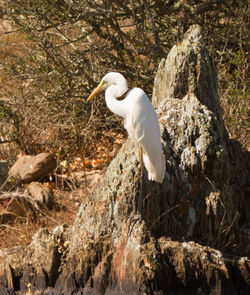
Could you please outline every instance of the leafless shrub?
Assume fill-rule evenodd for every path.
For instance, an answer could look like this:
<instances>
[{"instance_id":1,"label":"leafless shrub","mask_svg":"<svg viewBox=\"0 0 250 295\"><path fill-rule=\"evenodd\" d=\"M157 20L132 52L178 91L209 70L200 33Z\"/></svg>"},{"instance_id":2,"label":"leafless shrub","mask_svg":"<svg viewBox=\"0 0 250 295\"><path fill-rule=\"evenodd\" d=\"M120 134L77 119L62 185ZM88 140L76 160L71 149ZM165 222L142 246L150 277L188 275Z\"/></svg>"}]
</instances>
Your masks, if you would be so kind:
<instances>
[{"instance_id":1,"label":"leafless shrub","mask_svg":"<svg viewBox=\"0 0 250 295\"><path fill-rule=\"evenodd\" d=\"M221 87L222 105L226 114L231 114L226 121L229 130L232 135L244 141L246 147L250 143L244 140L248 128L247 121L247 113L248 107L246 103L247 91L247 47L248 5L243 1L151 1L145 0L124 2L120 0L114 1L85 1L11 0L1 2L0 15L12 23L13 30L1 35L0 52L0 76L1 80L0 97L0 117L1 133L0 143L4 142L9 145L0 151L0 155L14 159L16 154L21 151L30 154L48 150L57 154L59 158L71 158L78 153L83 157L95 153L95 142L103 137L103 130L120 128L119 119L108 111L103 100L98 98L91 106L85 99L102 75L109 71L120 71L128 78L131 88L135 85L144 88L150 96L152 90L154 75L161 58L166 56L173 44L181 40L183 34L191 24L198 23L203 27L210 51L218 66Z\"/></svg>"}]
</instances>

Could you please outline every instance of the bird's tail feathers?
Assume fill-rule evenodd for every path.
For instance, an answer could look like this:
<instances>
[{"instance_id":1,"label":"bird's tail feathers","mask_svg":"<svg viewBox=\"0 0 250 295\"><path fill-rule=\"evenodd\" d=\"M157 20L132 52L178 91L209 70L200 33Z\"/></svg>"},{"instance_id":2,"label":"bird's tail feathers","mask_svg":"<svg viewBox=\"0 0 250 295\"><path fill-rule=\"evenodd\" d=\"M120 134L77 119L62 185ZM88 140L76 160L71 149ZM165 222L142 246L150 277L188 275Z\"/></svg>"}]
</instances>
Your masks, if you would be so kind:
<instances>
[{"instance_id":1,"label":"bird's tail feathers","mask_svg":"<svg viewBox=\"0 0 250 295\"><path fill-rule=\"evenodd\" d=\"M155 181L161 183L162 183L164 178L165 172L165 157L163 153L160 155L159 155L158 159L154 159L154 161L153 163L148 155L148 154L143 152L143 161L146 169L148 173L148 179L151 181Z\"/></svg>"}]
</instances>

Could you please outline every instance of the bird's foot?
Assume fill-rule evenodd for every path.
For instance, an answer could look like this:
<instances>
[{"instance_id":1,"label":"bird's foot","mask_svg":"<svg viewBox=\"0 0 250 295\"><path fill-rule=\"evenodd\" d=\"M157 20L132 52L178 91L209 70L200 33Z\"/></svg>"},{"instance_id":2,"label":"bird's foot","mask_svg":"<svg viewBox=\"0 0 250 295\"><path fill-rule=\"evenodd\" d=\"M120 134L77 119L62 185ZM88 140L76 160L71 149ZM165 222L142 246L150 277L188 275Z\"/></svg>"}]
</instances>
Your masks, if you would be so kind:
<instances>
[{"instance_id":1,"label":"bird's foot","mask_svg":"<svg viewBox=\"0 0 250 295\"><path fill-rule=\"evenodd\" d=\"M128 237L130 236L132 232L134 227L137 222L142 220L142 218L141 214L138 213L135 215L131 218L130 217L128 228Z\"/></svg>"}]
</instances>

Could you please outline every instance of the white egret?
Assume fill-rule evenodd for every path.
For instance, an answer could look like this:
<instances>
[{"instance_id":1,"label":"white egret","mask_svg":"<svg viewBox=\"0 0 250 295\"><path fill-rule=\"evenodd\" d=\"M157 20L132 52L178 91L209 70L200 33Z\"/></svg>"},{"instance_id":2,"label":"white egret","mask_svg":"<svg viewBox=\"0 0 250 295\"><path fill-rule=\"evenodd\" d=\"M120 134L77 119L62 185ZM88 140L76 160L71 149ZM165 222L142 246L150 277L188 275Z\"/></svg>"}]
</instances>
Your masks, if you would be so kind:
<instances>
[{"instance_id":1,"label":"white egret","mask_svg":"<svg viewBox=\"0 0 250 295\"><path fill-rule=\"evenodd\" d=\"M128 133L130 139L139 147L139 155L141 170L141 186L138 205L138 212L141 216L142 210L142 192L143 170L143 161L148 173L148 180L162 183L165 175L165 158L162 149L160 131L157 115L154 108L146 94L142 89L138 88L131 89L123 100L118 100L116 99L124 94L128 89L126 79L120 73L114 72L110 72L104 76L99 85L94 90L87 100L91 99L100 91L105 90L105 99L107 107L114 113L124 118L124 126Z\"/></svg>"}]
</instances>

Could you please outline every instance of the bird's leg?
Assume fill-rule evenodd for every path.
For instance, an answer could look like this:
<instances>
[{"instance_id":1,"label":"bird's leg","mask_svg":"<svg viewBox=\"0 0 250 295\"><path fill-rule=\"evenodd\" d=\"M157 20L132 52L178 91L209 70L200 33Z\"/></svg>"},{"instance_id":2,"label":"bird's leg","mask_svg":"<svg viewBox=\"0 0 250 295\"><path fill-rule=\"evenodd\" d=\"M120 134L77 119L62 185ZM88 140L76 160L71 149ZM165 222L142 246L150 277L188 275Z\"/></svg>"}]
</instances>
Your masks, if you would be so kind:
<instances>
[{"instance_id":1,"label":"bird's leg","mask_svg":"<svg viewBox=\"0 0 250 295\"><path fill-rule=\"evenodd\" d=\"M139 195L137 209L136 214L130 222L129 226L128 235L129 236L131 235L133 228L137 221L141 220L142 219L143 203L143 175L144 177L143 170L144 170L143 157L142 148L140 147L139 146L138 153L140 165L140 182Z\"/></svg>"},{"instance_id":2,"label":"bird's leg","mask_svg":"<svg viewBox=\"0 0 250 295\"><path fill-rule=\"evenodd\" d=\"M137 214L141 216L142 218L142 212L143 207L142 209L143 202L143 176L144 176L143 172L144 168L143 159L143 154L142 149L143 148L139 147L138 152L140 164L140 185L139 194L137 210Z\"/></svg>"}]
</instances>

